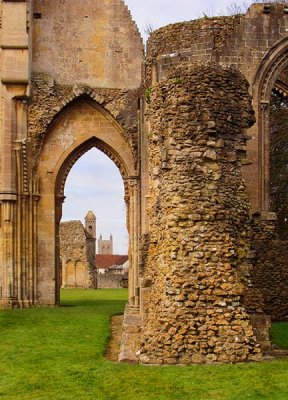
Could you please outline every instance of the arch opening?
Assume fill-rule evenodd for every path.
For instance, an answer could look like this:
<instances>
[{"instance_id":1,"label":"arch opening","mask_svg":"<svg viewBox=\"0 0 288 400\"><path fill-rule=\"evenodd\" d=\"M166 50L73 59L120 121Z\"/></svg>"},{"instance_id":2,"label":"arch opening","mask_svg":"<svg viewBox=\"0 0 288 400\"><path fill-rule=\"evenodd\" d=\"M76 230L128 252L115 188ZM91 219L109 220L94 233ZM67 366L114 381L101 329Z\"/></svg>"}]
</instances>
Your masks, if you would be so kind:
<instances>
[{"instance_id":1,"label":"arch opening","mask_svg":"<svg viewBox=\"0 0 288 400\"><path fill-rule=\"evenodd\" d=\"M138 249L140 201L140 192L139 188L140 182L136 168L136 162L129 144L126 139L122 129L112 117L102 110L100 106L92 103L81 98L78 103L73 101L70 109L65 108L63 114L59 115L50 127L45 139L37 168L37 179L40 183L41 191L37 212L38 248L38 296L40 304L59 304L59 290L61 285L60 266L59 226L62 216L62 205L65 198L64 193L65 182L70 171L76 162L94 147L109 157L118 168L123 181L125 202L127 209L127 229L129 233L129 302L134 305L139 301L136 297L138 282ZM89 231L89 220L87 227Z\"/></svg>"},{"instance_id":2,"label":"arch opening","mask_svg":"<svg viewBox=\"0 0 288 400\"><path fill-rule=\"evenodd\" d=\"M278 236L281 240L288 240L288 96L288 90L282 86L281 90L277 84L271 92L270 103L270 113L269 117L270 121L270 174L269 187L270 207L271 211L275 212L277 217L277 223L276 225ZM280 76L281 81L282 83L284 77L288 75L287 67Z\"/></svg>"},{"instance_id":3,"label":"arch opening","mask_svg":"<svg viewBox=\"0 0 288 400\"><path fill-rule=\"evenodd\" d=\"M285 219L288 209L287 203L288 195L287 181L288 175L286 171L288 158L288 138L286 125L288 129L288 104L286 98L288 94L288 39L284 38L273 46L263 59L255 78L253 96L257 120L257 125L251 130L254 137L254 153L250 153L254 165L250 170L258 179L251 191L256 198L254 206L255 213L252 218L253 244L255 251L255 259L253 263L253 279L255 286L259 288L263 297L263 311L274 320L282 320L287 314L287 293L285 285L287 281L287 228ZM282 157L287 151L287 157Z\"/></svg>"},{"instance_id":4,"label":"arch opening","mask_svg":"<svg viewBox=\"0 0 288 400\"><path fill-rule=\"evenodd\" d=\"M254 209L261 211L269 211L275 207L271 206L271 195L272 177L271 166L274 162L272 159L273 155L271 151L272 140L271 135L271 111L277 102L275 96L285 97L288 93L288 82L287 78L288 58L288 39L284 38L274 45L266 55L263 60L255 76L253 87L253 99L256 106L258 136L258 146L257 150L258 166L258 181L256 186L258 193Z\"/></svg>"},{"instance_id":5,"label":"arch opening","mask_svg":"<svg viewBox=\"0 0 288 400\"><path fill-rule=\"evenodd\" d=\"M59 225L59 255L62 262L59 263L59 270L55 272L60 276L59 283L61 288L116 288L120 286L127 287L128 275L128 233L126 227L126 205L124 199L124 183L120 172L114 163L103 153L95 148L87 151L75 164L69 173L65 185L65 201L63 205L62 219ZM110 251L106 254L101 250L109 244ZM121 270L122 281L114 276ZM69 263L72 259L74 267L71 271ZM66 178L66 171L62 175L62 179ZM126 267L122 267L125 261ZM68 162L67 167L71 167ZM117 269L113 268L117 265Z\"/></svg>"}]
</instances>

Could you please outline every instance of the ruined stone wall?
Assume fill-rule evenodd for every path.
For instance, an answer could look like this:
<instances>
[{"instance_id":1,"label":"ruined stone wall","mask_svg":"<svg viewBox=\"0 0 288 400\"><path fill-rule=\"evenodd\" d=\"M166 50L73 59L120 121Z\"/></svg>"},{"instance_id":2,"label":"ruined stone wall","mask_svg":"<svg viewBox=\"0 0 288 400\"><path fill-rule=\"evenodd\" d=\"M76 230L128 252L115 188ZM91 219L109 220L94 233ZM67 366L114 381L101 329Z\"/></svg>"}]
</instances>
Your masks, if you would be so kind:
<instances>
[{"instance_id":1,"label":"ruined stone wall","mask_svg":"<svg viewBox=\"0 0 288 400\"><path fill-rule=\"evenodd\" d=\"M78 259L82 261L86 261L86 237L83 226L81 221L68 221L60 223L60 254L64 255L67 257L74 259Z\"/></svg>"},{"instance_id":2,"label":"ruined stone wall","mask_svg":"<svg viewBox=\"0 0 288 400\"><path fill-rule=\"evenodd\" d=\"M31 28L33 42L32 55L31 97L28 111L29 135L32 151L31 157L35 165L41 152L44 140L51 123L74 99L80 96L91 98L105 109L123 128L123 132L136 157L138 152L138 125L137 116L139 91L142 77L143 45L140 35L127 7L122 0L111 1L107 0L98 1L94 0L73 0L73 4L66 0L54 4L51 0L33 0L33 7L34 17Z\"/></svg>"},{"instance_id":3,"label":"ruined stone wall","mask_svg":"<svg viewBox=\"0 0 288 400\"><path fill-rule=\"evenodd\" d=\"M259 67L264 59L277 43L287 38L288 20L285 4L253 4L245 15L226 17L209 18L169 25L153 32L147 44L146 81L147 93L152 83L165 78L173 66L183 63L208 62L214 62L224 65L232 65L241 71L245 76L250 85L250 92L253 96L253 103L257 121L259 120L260 106L263 107L261 95L258 91L259 86L263 77L258 75ZM267 162L269 155L268 139L262 136L268 132L261 132L262 127L260 122L250 129L249 134L253 139L247 144L247 159L243 169L243 173L247 186L252 211L260 211L267 207L269 202L263 208L263 191L268 189L261 187L262 177L261 167L265 169L265 180L269 181ZM263 157L259 149L264 146L265 155ZM276 80L276 76L269 76L270 81ZM280 52L283 63L283 48ZM277 66L278 60L274 60ZM266 103L270 99L265 99Z\"/></svg>"},{"instance_id":4,"label":"ruined stone wall","mask_svg":"<svg viewBox=\"0 0 288 400\"><path fill-rule=\"evenodd\" d=\"M102 289L108 289L116 288L114 289L123 288L127 288L128 286L128 282L127 277L113 274L111 273L106 273L104 274L98 274L97 279L97 288Z\"/></svg>"},{"instance_id":5,"label":"ruined stone wall","mask_svg":"<svg viewBox=\"0 0 288 400\"><path fill-rule=\"evenodd\" d=\"M173 70L164 81L153 88L149 110L150 131L147 132L149 145L150 190L149 209L150 226L149 251L142 282L146 292L146 316L144 324L140 360L145 363L176 363L231 362L260 359L260 352L244 304L244 292L249 279L247 234L249 230L249 207L241 174L241 159L245 154L246 137L244 132L254 121L248 90L248 83L235 69L225 69L215 65L195 66L185 64ZM241 272L244 267L246 276Z\"/></svg>"},{"instance_id":6,"label":"ruined stone wall","mask_svg":"<svg viewBox=\"0 0 288 400\"><path fill-rule=\"evenodd\" d=\"M263 83L272 90L273 85L277 84L281 71L288 62L287 43L288 16L286 4L253 4L246 14L228 17L204 18L198 20L169 25L153 32L147 44L146 79L146 88L145 97L149 100L155 83L166 79L170 72L178 65L194 63L205 64L212 62L222 65L233 66L243 73L249 84L249 91L253 95L252 102L255 111L256 123L247 132L251 139L247 144L247 155L243 152L241 157L242 175L245 181L250 202L250 214L262 212L261 223L255 225L255 221L246 231L245 235L252 248L247 253L247 260L241 265L242 275L247 277L244 300L245 308L250 315L253 325L263 319L263 332L269 324L268 318L264 322L265 317L260 315L263 310L274 319L286 319L288 304L288 290L285 257L288 245L276 239L274 228L268 220L264 224L265 214L269 209L269 156L269 116L266 111L269 101L269 95L263 95ZM143 281L143 296L144 306L149 303L149 279ZM277 74L277 67L271 73L267 59L273 65L279 65ZM166 142L161 149L161 157L165 156ZM208 96L208 101L211 94L208 90L203 96ZM217 91L223 96L222 86ZM264 341L268 343L268 337L266 333ZM255 331L261 331L256 327ZM266 69L264 74L263 65Z\"/></svg>"},{"instance_id":7,"label":"ruined stone wall","mask_svg":"<svg viewBox=\"0 0 288 400\"><path fill-rule=\"evenodd\" d=\"M103 0L99 1L93 0L65 0L61 1L47 0L34 0L33 41L33 71L39 73L45 73L54 77L58 83L69 84L81 83L92 87L107 88L138 88L141 83L141 66L143 55L143 44L138 29L132 19L128 9L122 0Z\"/></svg>"},{"instance_id":8,"label":"ruined stone wall","mask_svg":"<svg viewBox=\"0 0 288 400\"><path fill-rule=\"evenodd\" d=\"M62 261L62 287L79 287L90 288L88 287L96 288L97 284L95 257L95 238L90 237L89 233L85 231L81 221L68 221L60 224L60 254Z\"/></svg>"},{"instance_id":9,"label":"ruined stone wall","mask_svg":"<svg viewBox=\"0 0 288 400\"><path fill-rule=\"evenodd\" d=\"M203 55L207 55L207 50L210 49L224 46L226 44L226 40L232 36L235 29L243 17L240 15L229 17L214 17L210 18L206 17L197 20L186 22L180 22L175 24L171 24L160 28L153 32L147 44L147 51L149 55L155 56L169 54L173 53L176 50L181 50L190 48L194 50L197 59Z\"/></svg>"},{"instance_id":10,"label":"ruined stone wall","mask_svg":"<svg viewBox=\"0 0 288 400\"><path fill-rule=\"evenodd\" d=\"M169 25L154 31L149 38L147 45L148 65L151 58L157 60L158 78L163 79L173 65L185 62L200 62L211 61L227 65L234 65L244 74L249 83L253 82L256 72L263 57L277 41L287 35L288 19L284 4L275 4L270 7L269 12L264 11L265 4L253 4L245 15L238 15L226 17L216 17L210 18L206 17L201 19Z\"/></svg>"},{"instance_id":11,"label":"ruined stone wall","mask_svg":"<svg viewBox=\"0 0 288 400\"><path fill-rule=\"evenodd\" d=\"M153 32L147 43L148 67L152 57L157 60L157 73L158 79L164 78L172 66L184 62L197 62L216 61L215 55L222 50L225 46L229 45L239 26L242 16L238 15L237 16L225 17L204 18L187 22L181 22L163 27Z\"/></svg>"}]
</instances>

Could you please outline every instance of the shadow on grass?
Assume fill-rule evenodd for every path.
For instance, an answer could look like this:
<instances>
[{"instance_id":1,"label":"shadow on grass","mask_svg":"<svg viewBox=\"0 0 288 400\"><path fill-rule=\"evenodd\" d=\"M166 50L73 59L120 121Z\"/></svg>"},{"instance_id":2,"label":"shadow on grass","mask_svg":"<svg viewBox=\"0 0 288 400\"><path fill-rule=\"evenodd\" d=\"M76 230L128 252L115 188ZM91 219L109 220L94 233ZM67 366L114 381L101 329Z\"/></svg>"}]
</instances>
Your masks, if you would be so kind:
<instances>
[{"instance_id":1,"label":"shadow on grass","mask_svg":"<svg viewBox=\"0 0 288 400\"><path fill-rule=\"evenodd\" d=\"M76 307L78 305L74 304L75 305L69 304L62 304L61 302L60 306L61 308L64 307L68 308L72 307Z\"/></svg>"},{"instance_id":2,"label":"shadow on grass","mask_svg":"<svg viewBox=\"0 0 288 400\"><path fill-rule=\"evenodd\" d=\"M114 307L118 308L120 306L124 308L126 303L127 303L127 300L100 300L96 299L98 300L74 300L76 301L69 300L65 300L61 301L60 308L76 308L74 307L80 308L87 307L91 307L95 308L95 310L105 309L105 310L109 309L113 309Z\"/></svg>"}]
</instances>

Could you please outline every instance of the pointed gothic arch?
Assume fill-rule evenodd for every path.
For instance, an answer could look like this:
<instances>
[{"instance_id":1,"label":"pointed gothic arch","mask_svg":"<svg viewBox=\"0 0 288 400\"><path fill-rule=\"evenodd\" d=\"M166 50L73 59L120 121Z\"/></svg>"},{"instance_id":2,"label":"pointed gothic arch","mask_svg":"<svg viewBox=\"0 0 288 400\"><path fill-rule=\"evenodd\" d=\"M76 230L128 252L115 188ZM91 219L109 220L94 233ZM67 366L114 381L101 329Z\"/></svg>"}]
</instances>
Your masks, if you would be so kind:
<instances>
[{"instance_id":1,"label":"pointed gothic arch","mask_svg":"<svg viewBox=\"0 0 288 400\"><path fill-rule=\"evenodd\" d=\"M286 36L274 44L266 54L258 68L253 81L252 90L254 104L255 110L258 116L257 120L258 140L258 174L259 186L258 209L268 211L270 208L270 200L269 191L270 175L269 171L270 167L270 141L269 137L270 133L269 115L270 111L270 95L273 88L277 83L277 79L281 73L288 65L288 39Z\"/></svg>"},{"instance_id":2,"label":"pointed gothic arch","mask_svg":"<svg viewBox=\"0 0 288 400\"><path fill-rule=\"evenodd\" d=\"M107 155L118 167L122 177L125 190L125 197L127 208L127 226L129 234L129 258L131 267L129 273L129 297L130 303L134 303L138 285L138 236L137 221L140 213L139 196L139 180L136 166L137 162L134 158L131 148L125 137L123 129L107 111L90 97L83 93L77 98L73 99L65 105L62 112L58 113L50 125L45 137L37 167L36 175L40 185L40 194L38 204L37 229L39 250L37 259L38 263L37 287L39 301L48 304L59 304L59 291L60 287L59 274L59 225L62 214L62 205L64 198L64 188L67 175L77 160L85 153L93 147L97 148Z\"/></svg>"}]
</instances>

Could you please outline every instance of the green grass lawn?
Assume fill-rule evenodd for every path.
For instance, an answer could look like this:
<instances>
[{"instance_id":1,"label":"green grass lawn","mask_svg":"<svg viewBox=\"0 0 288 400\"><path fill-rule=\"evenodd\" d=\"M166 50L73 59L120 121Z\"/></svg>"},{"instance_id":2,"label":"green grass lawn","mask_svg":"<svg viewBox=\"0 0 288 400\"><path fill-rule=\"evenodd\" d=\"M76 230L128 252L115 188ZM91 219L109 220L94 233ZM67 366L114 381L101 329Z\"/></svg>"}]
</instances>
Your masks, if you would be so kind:
<instances>
[{"instance_id":1,"label":"green grass lawn","mask_svg":"<svg viewBox=\"0 0 288 400\"><path fill-rule=\"evenodd\" d=\"M175 366L163 367L149 367L114 363L106 360L103 356L109 335L109 319L111 314L122 313L127 295L127 290L66 290L62 292L62 308L0 311L0 399L39 400L83 400L87 399L100 400L121 400L179 400L204 399L211 400L288 399L288 360L281 360L251 364L195 366L179 367ZM288 346L287 324L275 324L273 328L273 339L283 346Z\"/></svg>"}]
</instances>

